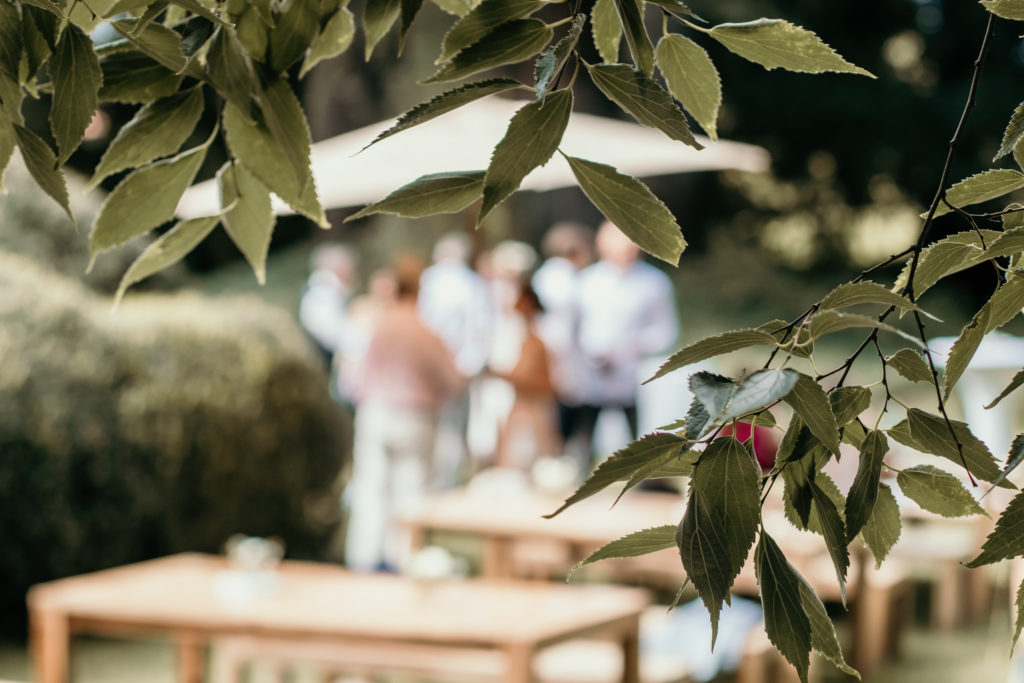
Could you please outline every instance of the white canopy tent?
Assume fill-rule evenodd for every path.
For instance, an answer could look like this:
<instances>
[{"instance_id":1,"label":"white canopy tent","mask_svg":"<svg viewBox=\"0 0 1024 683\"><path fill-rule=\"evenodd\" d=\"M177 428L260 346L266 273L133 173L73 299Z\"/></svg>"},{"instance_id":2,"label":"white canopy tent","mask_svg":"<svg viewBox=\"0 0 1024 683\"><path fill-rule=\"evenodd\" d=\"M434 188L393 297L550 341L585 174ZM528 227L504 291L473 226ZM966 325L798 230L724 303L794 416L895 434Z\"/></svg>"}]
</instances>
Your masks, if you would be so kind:
<instances>
[{"instance_id":1,"label":"white canopy tent","mask_svg":"<svg viewBox=\"0 0 1024 683\"><path fill-rule=\"evenodd\" d=\"M503 138L510 118L526 101L495 97L482 99L383 140L360 153L362 149L395 122L384 121L315 143L312 147L311 164L315 185L325 209L358 206L378 201L397 188L431 172L486 170L494 146ZM734 169L757 172L767 170L770 157L764 148L742 143L697 137L706 149L698 150L670 139L657 130L631 122L574 112L560 146L566 154L610 165L627 174L642 177L697 171ZM177 215L182 219L214 214L220 209L215 180L210 180L188 188L177 207ZM521 189L549 190L578 184L567 163L558 153L544 166L536 169L524 179ZM295 213L275 196L273 209L279 214Z\"/></svg>"}]
</instances>

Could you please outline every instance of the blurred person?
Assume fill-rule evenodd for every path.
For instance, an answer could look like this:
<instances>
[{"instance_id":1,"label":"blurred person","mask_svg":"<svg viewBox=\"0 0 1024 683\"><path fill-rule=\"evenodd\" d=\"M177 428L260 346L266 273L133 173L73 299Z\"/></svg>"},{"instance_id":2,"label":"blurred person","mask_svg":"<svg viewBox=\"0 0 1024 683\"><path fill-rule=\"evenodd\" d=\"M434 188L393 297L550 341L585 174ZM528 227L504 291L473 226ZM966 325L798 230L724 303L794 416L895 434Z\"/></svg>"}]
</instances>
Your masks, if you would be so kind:
<instances>
[{"instance_id":1,"label":"blurred person","mask_svg":"<svg viewBox=\"0 0 1024 683\"><path fill-rule=\"evenodd\" d=\"M679 330L672 282L665 273L642 260L639 248L609 220L598 229L595 246L600 260L580 272L577 295L582 378L580 383L581 403L576 424L571 426L571 432L579 435L588 448L577 456L592 458L593 431L602 410L615 409L624 413L632 439L638 436L636 404L641 359L665 350L676 340Z\"/></svg>"},{"instance_id":2,"label":"blurred person","mask_svg":"<svg viewBox=\"0 0 1024 683\"><path fill-rule=\"evenodd\" d=\"M390 268L380 268L371 273L368 279L366 292L352 298L347 308L347 328L343 343L336 351L332 360L336 392L351 404L355 403L355 382L377 323L384 311L397 301L397 283L394 274Z\"/></svg>"},{"instance_id":3,"label":"blurred person","mask_svg":"<svg viewBox=\"0 0 1024 683\"><path fill-rule=\"evenodd\" d=\"M493 312L487 282L469 266L472 250L469 235L454 231L441 237L434 247L431 266L422 273L419 310L425 323L444 341L462 375L471 379L479 375L485 364L491 340ZM468 466L467 459L471 384L466 390L452 397L443 407L436 451L438 462L435 471L434 488L441 490L455 486Z\"/></svg>"},{"instance_id":4,"label":"blurred person","mask_svg":"<svg viewBox=\"0 0 1024 683\"><path fill-rule=\"evenodd\" d=\"M579 315L577 301L580 272L594 261L593 230L584 224L564 220L550 227L541 240L541 250L545 260L533 275L531 282L545 311L538 319L538 333L549 351L551 362L551 375L558 402L560 434L563 440L573 435L572 427L579 421L579 407L583 400L581 384L584 372L579 344ZM582 444L566 444L570 450L589 449L589 438Z\"/></svg>"},{"instance_id":5,"label":"blurred person","mask_svg":"<svg viewBox=\"0 0 1024 683\"><path fill-rule=\"evenodd\" d=\"M324 356L325 362L329 365L333 355L343 343L346 329L345 321L347 304L352 295L357 275L357 257L350 247L337 243L328 243L317 246L311 253L311 273L304 286L299 305L299 322L317 344Z\"/></svg>"},{"instance_id":6,"label":"blurred person","mask_svg":"<svg viewBox=\"0 0 1024 683\"><path fill-rule=\"evenodd\" d=\"M433 476L435 442L441 406L463 387L464 380L444 342L422 321L416 306L423 263L415 257L402 257L394 263L397 301L380 312L355 385L359 408L356 412L352 476L347 492L350 514L346 543L346 564L359 571L396 570L402 566L410 543L396 520L400 515L413 512L422 504Z\"/></svg>"}]
</instances>

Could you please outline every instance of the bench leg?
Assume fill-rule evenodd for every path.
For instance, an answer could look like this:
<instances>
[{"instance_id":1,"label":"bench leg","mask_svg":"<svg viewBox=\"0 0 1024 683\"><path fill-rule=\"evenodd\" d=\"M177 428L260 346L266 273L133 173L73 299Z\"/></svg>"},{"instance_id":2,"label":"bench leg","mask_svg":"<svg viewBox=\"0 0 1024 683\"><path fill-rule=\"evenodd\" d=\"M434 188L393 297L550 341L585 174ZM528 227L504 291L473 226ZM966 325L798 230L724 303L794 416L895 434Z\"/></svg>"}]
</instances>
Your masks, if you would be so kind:
<instances>
[{"instance_id":1,"label":"bench leg","mask_svg":"<svg viewBox=\"0 0 1024 683\"><path fill-rule=\"evenodd\" d=\"M68 668L70 637L67 619L62 613L48 611L33 611L31 615L31 647L33 652L36 678L37 683L66 683L68 679Z\"/></svg>"},{"instance_id":2,"label":"bench leg","mask_svg":"<svg viewBox=\"0 0 1024 683\"><path fill-rule=\"evenodd\" d=\"M189 632L177 633L176 640L178 655L178 683L203 683L203 668L204 644L202 638L197 634Z\"/></svg>"}]
</instances>

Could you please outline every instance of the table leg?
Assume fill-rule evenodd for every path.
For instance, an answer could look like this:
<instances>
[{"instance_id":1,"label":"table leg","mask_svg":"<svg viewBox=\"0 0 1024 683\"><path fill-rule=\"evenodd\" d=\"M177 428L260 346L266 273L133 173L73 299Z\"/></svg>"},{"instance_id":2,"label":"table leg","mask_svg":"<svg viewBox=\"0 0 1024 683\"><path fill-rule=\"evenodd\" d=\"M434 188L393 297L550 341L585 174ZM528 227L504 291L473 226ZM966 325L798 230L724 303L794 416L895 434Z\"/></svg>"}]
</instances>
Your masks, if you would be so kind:
<instances>
[{"instance_id":1,"label":"table leg","mask_svg":"<svg viewBox=\"0 0 1024 683\"><path fill-rule=\"evenodd\" d=\"M640 679L639 670L639 618L631 621L629 626L623 635L621 642L623 650L623 660L622 683L639 683Z\"/></svg>"},{"instance_id":2,"label":"table leg","mask_svg":"<svg viewBox=\"0 0 1024 683\"><path fill-rule=\"evenodd\" d=\"M37 683L65 683L68 679L68 668L70 637L67 619L63 613L47 610L34 610L31 614L31 647L33 652L36 678Z\"/></svg>"},{"instance_id":3,"label":"table leg","mask_svg":"<svg viewBox=\"0 0 1024 683\"><path fill-rule=\"evenodd\" d=\"M517 643L508 645L504 648L508 659L505 679L505 683L534 683L533 664L535 649L532 645Z\"/></svg>"},{"instance_id":4,"label":"table leg","mask_svg":"<svg viewBox=\"0 0 1024 683\"><path fill-rule=\"evenodd\" d=\"M177 633L176 642L178 653L178 677L179 683L202 683L203 677L204 641L198 634L191 632Z\"/></svg>"},{"instance_id":5,"label":"table leg","mask_svg":"<svg viewBox=\"0 0 1024 683\"><path fill-rule=\"evenodd\" d=\"M506 579L513 577L513 542L510 538L498 536L489 536L485 540L482 562L482 577L489 579Z\"/></svg>"}]
</instances>

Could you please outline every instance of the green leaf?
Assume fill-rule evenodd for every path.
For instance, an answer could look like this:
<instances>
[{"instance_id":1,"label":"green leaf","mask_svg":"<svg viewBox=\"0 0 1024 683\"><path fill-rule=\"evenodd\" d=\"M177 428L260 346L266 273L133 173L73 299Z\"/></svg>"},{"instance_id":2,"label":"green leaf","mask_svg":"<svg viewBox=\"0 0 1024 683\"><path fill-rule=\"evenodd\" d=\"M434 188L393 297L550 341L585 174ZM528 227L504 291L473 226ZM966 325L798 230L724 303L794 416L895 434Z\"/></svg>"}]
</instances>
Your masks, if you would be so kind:
<instances>
[{"instance_id":1,"label":"green leaf","mask_svg":"<svg viewBox=\"0 0 1024 683\"><path fill-rule=\"evenodd\" d=\"M1020 226L1008 229L991 243L985 251L985 255L990 258L1013 256L1024 252L1024 226ZM1024 218L1024 211L1017 214L1010 214Z\"/></svg>"},{"instance_id":2,"label":"green leaf","mask_svg":"<svg viewBox=\"0 0 1024 683\"><path fill-rule=\"evenodd\" d=\"M823 655L838 668L845 673L860 678L860 674L846 663L832 620L828 615L824 605L814 590L806 580L798 574L801 603L810 623L811 631L811 645L813 649Z\"/></svg>"},{"instance_id":3,"label":"green leaf","mask_svg":"<svg viewBox=\"0 0 1024 683\"><path fill-rule=\"evenodd\" d=\"M646 383L686 366L707 359L757 345L775 346L775 340L772 336L762 330L754 329L744 329L727 332L700 340L674 353L658 370Z\"/></svg>"},{"instance_id":4,"label":"green leaf","mask_svg":"<svg viewBox=\"0 0 1024 683\"><path fill-rule=\"evenodd\" d=\"M778 67L792 71L810 73L837 72L858 74L874 78L873 74L846 61L812 32L783 20L762 18L751 22L721 24L710 29L709 34L732 52L769 70Z\"/></svg>"},{"instance_id":5,"label":"green leaf","mask_svg":"<svg viewBox=\"0 0 1024 683\"><path fill-rule=\"evenodd\" d=\"M684 434L686 439L690 441L697 441L704 433L711 420L708 412L702 401L695 397L692 401L685 419L685 429ZM690 381L692 387L693 379L691 376Z\"/></svg>"},{"instance_id":6,"label":"green leaf","mask_svg":"<svg viewBox=\"0 0 1024 683\"><path fill-rule=\"evenodd\" d=\"M997 198L1024 187L1024 173L1011 169L992 169L969 177L955 184L945 191L945 201L938 206L934 215L937 217L953 211L950 206L960 208Z\"/></svg>"},{"instance_id":7,"label":"green leaf","mask_svg":"<svg viewBox=\"0 0 1024 683\"><path fill-rule=\"evenodd\" d=\"M906 298L888 289L882 285L871 281L863 281L855 283L846 283L832 290L822 301L819 307L823 310L841 308L854 305L872 303L893 305L903 309L914 310L921 310L918 306Z\"/></svg>"},{"instance_id":8,"label":"green leaf","mask_svg":"<svg viewBox=\"0 0 1024 683\"><path fill-rule=\"evenodd\" d=\"M1011 644L1011 658L1016 644L1019 640L1022 630L1024 630L1024 582L1023 580L1017 591L1015 603L1016 611L1014 634Z\"/></svg>"},{"instance_id":9,"label":"green leaf","mask_svg":"<svg viewBox=\"0 0 1024 683\"><path fill-rule=\"evenodd\" d=\"M64 177L57 165L56 157L51 149L42 139L29 129L17 124L13 124L14 133L24 162L30 174L39 186L43 190L61 206L72 222L76 223L69 204L69 197Z\"/></svg>"},{"instance_id":10,"label":"green leaf","mask_svg":"<svg viewBox=\"0 0 1024 683\"><path fill-rule=\"evenodd\" d=\"M965 462L973 475L991 483L1000 475L1000 468L984 443L971 433L967 425L962 422L951 421L953 430L963 449L963 460L958 452L945 421L940 417L929 414L914 407L907 411L907 420L914 442L919 449L945 458L960 466Z\"/></svg>"},{"instance_id":11,"label":"green leaf","mask_svg":"<svg viewBox=\"0 0 1024 683\"><path fill-rule=\"evenodd\" d=\"M389 194L386 198L365 207L358 212L346 218L346 222L377 213L386 213L410 217L420 217L443 213L456 213L481 197L483 191L485 171L466 171L432 174L423 176Z\"/></svg>"},{"instance_id":12,"label":"green leaf","mask_svg":"<svg viewBox=\"0 0 1024 683\"><path fill-rule=\"evenodd\" d=\"M0 194L6 194L6 190L3 185L3 177L6 169L13 154L16 144L15 132L9 123L0 120Z\"/></svg>"},{"instance_id":13,"label":"green leaf","mask_svg":"<svg viewBox=\"0 0 1024 683\"><path fill-rule=\"evenodd\" d=\"M181 52L187 59L191 59L209 40L213 35L217 28L216 24L201 16L192 16L184 22L175 26L175 30L181 35Z\"/></svg>"},{"instance_id":14,"label":"green leaf","mask_svg":"<svg viewBox=\"0 0 1024 683\"><path fill-rule=\"evenodd\" d=\"M401 0L366 0L363 12L362 24L364 29L365 39L364 57L368 62L375 47L388 32L401 13Z\"/></svg>"},{"instance_id":15,"label":"green leaf","mask_svg":"<svg viewBox=\"0 0 1024 683\"><path fill-rule=\"evenodd\" d=\"M574 157L566 156L574 175L585 194L604 216L614 224L644 251L675 266L686 244L673 215L661 201L642 183L633 177L622 174L610 166Z\"/></svg>"},{"instance_id":16,"label":"green leaf","mask_svg":"<svg viewBox=\"0 0 1024 683\"><path fill-rule=\"evenodd\" d=\"M398 52L400 55L404 47L406 36L415 18L422 6L422 0L401 0L400 27L400 32Z\"/></svg>"},{"instance_id":17,"label":"green leaf","mask_svg":"<svg viewBox=\"0 0 1024 683\"><path fill-rule=\"evenodd\" d=\"M203 109L202 88L195 87L151 103L138 110L132 120L120 129L102 157L88 186L92 189L108 176L123 170L147 164L157 158L176 153L194 130Z\"/></svg>"},{"instance_id":18,"label":"green leaf","mask_svg":"<svg viewBox=\"0 0 1024 683\"><path fill-rule=\"evenodd\" d=\"M94 223L90 239L90 253L94 255L104 250L118 246L171 219L181 196L194 179L206 155L207 150L217 131L207 141L200 145L174 156L137 169L124 178L107 197Z\"/></svg>"},{"instance_id":19,"label":"green leaf","mask_svg":"<svg viewBox=\"0 0 1024 683\"><path fill-rule=\"evenodd\" d=\"M799 358L808 358L812 355L813 347L810 331L804 326L796 327L776 318L755 328L772 336L778 345ZM795 327L798 338L796 346L793 345L793 331Z\"/></svg>"},{"instance_id":20,"label":"green leaf","mask_svg":"<svg viewBox=\"0 0 1024 683\"><path fill-rule=\"evenodd\" d=\"M574 565L568 572L569 580L577 570L586 565L604 559L635 557L655 552L675 546L676 525L665 525L646 529L629 534L605 545Z\"/></svg>"},{"instance_id":21,"label":"green leaf","mask_svg":"<svg viewBox=\"0 0 1024 683\"><path fill-rule=\"evenodd\" d=\"M24 67L21 80L25 82L31 81L38 73L40 68L50 56L56 44L59 25L59 20L57 15L26 5L22 9L22 26L23 52L24 58L20 66Z\"/></svg>"},{"instance_id":22,"label":"green leaf","mask_svg":"<svg viewBox=\"0 0 1024 683\"><path fill-rule=\"evenodd\" d=\"M876 569L880 566L900 537L902 528L902 523L897 501L891 490L887 484L881 483L878 488L878 496L870 517L861 531L861 536L865 543L876 559Z\"/></svg>"},{"instance_id":23,"label":"green leaf","mask_svg":"<svg viewBox=\"0 0 1024 683\"><path fill-rule=\"evenodd\" d=\"M881 471L884 458L888 451L888 442L883 432L873 430L868 432L860 448L858 468L845 503L847 542L852 541L865 526L871 517L878 499Z\"/></svg>"},{"instance_id":24,"label":"green leaf","mask_svg":"<svg viewBox=\"0 0 1024 683\"><path fill-rule=\"evenodd\" d=\"M1011 393L1024 384L1024 368L1014 376L1009 385L992 401L992 402L985 406L986 409L990 409L996 405Z\"/></svg>"},{"instance_id":25,"label":"green leaf","mask_svg":"<svg viewBox=\"0 0 1024 683\"><path fill-rule=\"evenodd\" d=\"M103 101L115 101L134 104L147 102L171 95L177 91L184 76L175 73L139 51L132 50L108 55L101 59L100 63L103 73L103 84L98 94L99 99Z\"/></svg>"},{"instance_id":26,"label":"green leaf","mask_svg":"<svg viewBox=\"0 0 1024 683\"><path fill-rule=\"evenodd\" d=\"M1004 132L1001 146L993 158L993 162L1006 155L1012 153L1013 149L1024 136L1024 103L1020 103L1014 111L1010 120ZM1020 3L1023 8L1024 3Z\"/></svg>"},{"instance_id":27,"label":"green leaf","mask_svg":"<svg viewBox=\"0 0 1024 683\"><path fill-rule=\"evenodd\" d=\"M22 51L22 21L18 5L3 0L0 4L0 72L16 83L19 79L19 67Z\"/></svg>"},{"instance_id":28,"label":"green leaf","mask_svg":"<svg viewBox=\"0 0 1024 683\"><path fill-rule=\"evenodd\" d=\"M132 264L122 278L115 296L115 306L130 286L178 262L194 249L213 229L219 221L219 216L197 218L179 222L169 231L150 244Z\"/></svg>"},{"instance_id":29,"label":"green leaf","mask_svg":"<svg viewBox=\"0 0 1024 683\"><path fill-rule=\"evenodd\" d=\"M981 0L981 4L990 12L1002 18L1013 20L1024 20L1024 4L1019 0Z\"/></svg>"},{"instance_id":30,"label":"green leaf","mask_svg":"<svg viewBox=\"0 0 1024 683\"><path fill-rule=\"evenodd\" d=\"M701 454L701 451L691 450L681 455L670 458L650 473L647 477L653 479L676 477L691 477L694 464Z\"/></svg>"},{"instance_id":31,"label":"green leaf","mask_svg":"<svg viewBox=\"0 0 1024 683\"><path fill-rule=\"evenodd\" d=\"M395 134L435 118L486 96L526 87L518 81L507 78L494 78L463 85L448 91L417 105L399 117L395 125L376 137L367 147Z\"/></svg>"},{"instance_id":32,"label":"green leaf","mask_svg":"<svg viewBox=\"0 0 1024 683\"><path fill-rule=\"evenodd\" d=\"M597 0L594 4L591 11L591 25L594 44L602 60L607 63L615 63L619 61L618 57L622 35L622 25L618 15L618 11L614 0Z\"/></svg>"},{"instance_id":33,"label":"green leaf","mask_svg":"<svg viewBox=\"0 0 1024 683\"><path fill-rule=\"evenodd\" d=\"M227 233L251 266L260 285L264 284L266 260L275 222L269 190L242 164L227 162L218 173L217 178L224 223Z\"/></svg>"},{"instance_id":34,"label":"green leaf","mask_svg":"<svg viewBox=\"0 0 1024 683\"><path fill-rule=\"evenodd\" d=\"M821 526L822 535L836 571L841 593L842 601L845 607L846 601L846 576L848 572L850 562L847 537L845 527L836 505L832 500L818 485L812 478L808 483L814 508Z\"/></svg>"},{"instance_id":35,"label":"green leaf","mask_svg":"<svg viewBox=\"0 0 1024 683\"><path fill-rule=\"evenodd\" d=\"M700 19L687 5L680 0L646 0L651 4L659 7L668 11L685 15Z\"/></svg>"},{"instance_id":36,"label":"green leaf","mask_svg":"<svg viewBox=\"0 0 1024 683\"><path fill-rule=\"evenodd\" d=\"M986 244L991 244L1004 233L981 229L980 231L967 231L948 236L926 248L922 253L915 273L913 291L917 298L938 281L947 276L974 266L988 259L982 245L982 238ZM911 264L909 260L902 270L893 287L894 292L902 290L907 284Z\"/></svg>"},{"instance_id":37,"label":"green leaf","mask_svg":"<svg viewBox=\"0 0 1024 683\"><path fill-rule=\"evenodd\" d=\"M445 82L459 79L500 66L516 63L534 56L546 47L553 37L552 29L539 19L520 19L503 23L488 34L485 38L462 50L423 83Z\"/></svg>"},{"instance_id":38,"label":"green leaf","mask_svg":"<svg viewBox=\"0 0 1024 683\"><path fill-rule=\"evenodd\" d=\"M819 385L810 377L801 372L799 377L791 390L784 399L786 403L790 405L808 428L832 453L839 456L839 437L838 426L828 397Z\"/></svg>"},{"instance_id":39,"label":"green leaf","mask_svg":"<svg viewBox=\"0 0 1024 683\"><path fill-rule=\"evenodd\" d=\"M134 35L135 20L117 20L109 23L131 42L139 50L173 72L179 73L185 69L187 62L185 57L181 51L181 38L176 32L159 24L149 23L140 35Z\"/></svg>"},{"instance_id":40,"label":"green leaf","mask_svg":"<svg viewBox=\"0 0 1024 683\"><path fill-rule=\"evenodd\" d=\"M885 359L886 365L892 368L903 377L914 382L932 381L932 374L927 362L920 353L908 348L903 348Z\"/></svg>"},{"instance_id":41,"label":"green leaf","mask_svg":"<svg viewBox=\"0 0 1024 683\"><path fill-rule=\"evenodd\" d=\"M717 636L718 619L723 601L728 600L730 588L741 569L754 542L760 515L759 479L760 472L751 450L730 436L712 441L694 467L687 509L678 527L677 540L683 565L712 617L712 647ZM708 538L713 532L718 538Z\"/></svg>"},{"instance_id":42,"label":"green leaf","mask_svg":"<svg viewBox=\"0 0 1024 683\"><path fill-rule=\"evenodd\" d=\"M535 87L538 99L543 100L547 94L550 85L557 85L551 81L558 76L577 44L585 22L586 16L580 13L574 19L566 36L552 46L542 52L535 65Z\"/></svg>"},{"instance_id":43,"label":"green leaf","mask_svg":"<svg viewBox=\"0 0 1024 683\"><path fill-rule=\"evenodd\" d=\"M528 17L546 4L543 0L482 0L479 4L463 17L452 25L442 40L441 52L435 63L441 64L448 61L462 50L479 42L500 25L512 20Z\"/></svg>"},{"instance_id":44,"label":"green leaf","mask_svg":"<svg viewBox=\"0 0 1024 683\"><path fill-rule=\"evenodd\" d=\"M555 511L544 517L549 518L556 516L570 506L599 492L615 482L633 478L637 472L655 471L671 457L676 457L687 442L673 434L660 432L647 435L632 443L601 462L582 485Z\"/></svg>"},{"instance_id":45,"label":"green leaf","mask_svg":"<svg viewBox=\"0 0 1024 683\"><path fill-rule=\"evenodd\" d=\"M299 74L300 78L304 77L315 65L324 60L332 58L345 52L351 44L354 37L355 29L354 17L349 9L342 7L332 15L328 22L312 42L307 53Z\"/></svg>"},{"instance_id":46,"label":"green leaf","mask_svg":"<svg viewBox=\"0 0 1024 683\"><path fill-rule=\"evenodd\" d=\"M222 28L218 31L211 44L207 54L207 70L210 81L219 94L241 111L248 111L251 105L253 89L256 82L255 75L249 56L233 31Z\"/></svg>"},{"instance_id":47,"label":"green leaf","mask_svg":"<svg viewBox=\"0 0 1024 683\"><path fill-rule=\"evenodd\" d=\"M314 184L310 167L311 137L305 114L298 99L285 78L276 77L261 88L258 98L267 128L277 143L293 170L301 190L306 184Z\"/></svg>"},{"instance_id":48,"label":"green leaf","mask_svg":"<svg viewBox=\"0 0 1024 683\"><path fill-rule=\"evenodd\" d=\"M945 365L944 378L945 398L948 399L955 385L973 358L985 335L1001 327L1017 316L1024 307L1024 277L1015 277L1002 284L980 310L964 328L951 349Z\"/></svg>"},{"instance_id":49,"label":"green leaf","mask_svg":"<svg viewBox=\"0 0 1024 683\"><path fill-rule=\"evenodd\" d=\"M1017 203L1011 203L1006 206L1007 211L1013 209L1002 216L1003 228L1006 231L1017 231L1017 229L1024 228L1024 205ZM1017 149L1021 147L1021 142L1015 148L1015 155Z\"/></svg>"},{"instance_id":50,"label":"green leaf","mask_svg":"<svg viewBox=\"0 0 1024 683\"><path fill-rule=\"evenodd\" d=\"M1024 461L1024 434L1018 434L1011 443L1010 450L1007 457L1006 464L1000 475L992 485L997 486Z\"/></svg>"},{"instance_id":51,"label":"green leaf","mask_svg":"<svg viewBox=\"0 0 1024 683\"><path fill-rule=\"evenodd\" d=\"M472 8L474 4L474 0L433 0L436 5L447 13L459 16L465 16Z\"/></svg>"},{"instance_id":52,"label":"green leaf","mask_svg":"<svg viewBox=\"0 0 1024 683\"><path fill-rule=\"evenodd\" d=\"M673 101L671 95L654 80L628 65L618 64L599 64L588 69L593 81L603 93L640 123L660 130L672 139L680 141L697 149L704 149L693 136L683 114Z\"/></svg>"},{"instance_id":53,"label":"green leaf","mask_svg":"<svg viewBox=\"0 0 1024 683\"><path fill-rule=\"evenodd\" d=\"M286 156L284 150L262 122L253 122L230 103L225 107L222 119L228 144L237 159L267 187L298 212L306 216L324 228L329 226L317 196L314 184L311 179L301 185L291 165L280 163Z\"/></svg>"},{"instance_id":54,"label":"green leaf","mask_svg":"<svg viewBox=\"0 0 1024 683\"><path fill-rule=\"evenodd\" d=\"M269 32L269 42L266 62L274 73L281 74L305 55L307 49L319 30L319 0L289 0L283 7L283 11L275 17L275 28ZM367 3L367 8L373 4L373 0Z\"/></svg>"},{"instance_id":55,"label":"green leaf","mask_svg":"<svg viewBox=\"0 0 1024 683\"><path fill-rule=\"evenodd\" d=\"M1024 493L1019 493L1005 508L994 529L988 536L978 556L966 564L969 569L1024 555Z\"/></svg>"},{"instance_id":56,"label":"green leaf","mask_svg":"<svg viewBox=\"0 0 1024 683\"><path fill-rule=\"evenodd\" d=\"M944 471L929 465L922 465L904 469L899 472L896 482L904 494L926 510L945 517L959 517L986 513L956 477Z\"/></svg>"},{"instance_id":57,"label":"green leaf","mask_svg":"<svg viewBox=\"0 0 1024 683\"><path fill-rule=\"evenodd\" d=\"M216 24L227 25L227 23L216 13L207 8L203 3L198 0L171 0L171 3L185 9L190 12Z\"/></svg>"},{"instance_id":58,"label":"green leaf","mask_svg":"<svg viewBox=\"0 0 1024 683\"><path fill-rule=\"evenodd\" d=\"M517 189L526 175L539 166L546 164L557 149L569 120L573 102L572 91L568 88L553 92L543 100L534 101L519 109L510 121L506 134L494 149L485 178L482 206L477 218L477 225L500 203Z\"/></svg>"},{"instance_id":59,"label":"green leaf","mask_svg":"<svg viewBox=\"0 0 1024 683\"><path fill-rule=\"evenodd\" d=\"M53 103L50 113L51 128L59 149L58 164L63 164L82 141L87 127L96 111L98 102L97 94L102 82L102 74L91 40L76 26L70 25L65 28L50 60L49 72L53 81Z\"/></svg>"},{"instance_id":60,"label":"green leaf","mask_svg":"<svg viewBox=\"0 0 1024 683\"><path fill-rule=\"evenodd\" d=\"M880 321L876 318L858 314L840 312L833 309L817 311L810 319L809 327L812 340L846 329L855 328L873 328L894 334L923 347L921 340L891 325Z\"/></svg>"},{"instance_id":61,"label":"green leaf","mask_svg":"<svg viewBox=\"0 0 1024 683\"><path fill-rule=\"evenodd\" d=\"M654 66L654 50L643 22L643 5L642 0L614 0L615 4L625 35L629 50L636 68L644 74L649 77L653 74Z\"/></svg>"},{"instance_id":62,"label":"green leaf","mask_svg":"<svg viewBox=\"0 0 1024 683\"><path fill-rule=\"evenodd\" d=\"M722 85L717 69L705 50L684 36L672 33L664 35L658 44L655 52L657 65L665 79L671 93L695 119L712 140L717 140L717 119L722 100Z\"/></svg>"},{"instance_id":63,"label":"green leaf","mask_svg":"<svg viewBox=\"0 0 1024 683\"><path fill-rule=\"evenodd\" d=\"M790 369L766 369L754 373L740 382L723 383L721 378L710 373L696 373L690 380L691 391L704 405L713 424L722 424L730 420L760 410L786 396L792 389L800 374Z\"/></svg>"},{"instance_id":64,"label":"green leaf","mask_svg":"<svg viewBox=\"0 0 1024 683\"><path fill-rule=\"evenodd\" d=\"M256 8L256 4L246 4L246 8L236 21L235 31L239 41L245 48L252 58L261 62L265 62L269 44L269 34L268 27Z\"/></svg>"},{"instance_id":65,"label":"green leaf","mask_svg":"<svg viewBox=\"0 0 1024 683\"><path fill-rule=\"evenodd\" d=\"M871 402L871 391L867 387L859 386L844 386L834 390L829 396L832 411L839 426L845 425L853 420L869 407Z\"/></svg>"},{"instance_id":66,"label":"green leaf","mask_svg":"<svg viewBox=\"0 0 1024 683\"><path fill-rule=\"evenodd\" d=\"M864 425L859 421L854 421L844 426L840 429L841 433L841 442L848 444L859 450L862 448L863 442L867 435Z\"/></svg>"},{"instance_id":67,"label":"green leaf","mask_svg":"<svg viewBox=\"0 0 1024 683\"><path fill-rule=\"evenodd\" d=\"M812 646L812 626L803 605L800 577L786 559L780 548L770 536L762 530L755 556L755 571L760 589L766 632L770 640L784 657L796 668L802 683L808 683L809 656Z\"/></svg>"}]
</instances>

